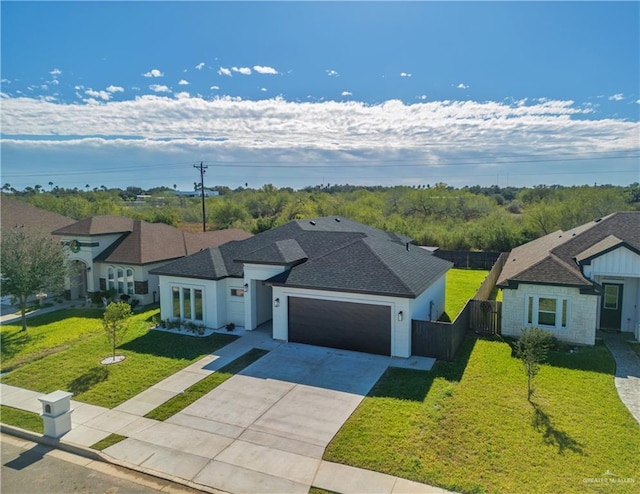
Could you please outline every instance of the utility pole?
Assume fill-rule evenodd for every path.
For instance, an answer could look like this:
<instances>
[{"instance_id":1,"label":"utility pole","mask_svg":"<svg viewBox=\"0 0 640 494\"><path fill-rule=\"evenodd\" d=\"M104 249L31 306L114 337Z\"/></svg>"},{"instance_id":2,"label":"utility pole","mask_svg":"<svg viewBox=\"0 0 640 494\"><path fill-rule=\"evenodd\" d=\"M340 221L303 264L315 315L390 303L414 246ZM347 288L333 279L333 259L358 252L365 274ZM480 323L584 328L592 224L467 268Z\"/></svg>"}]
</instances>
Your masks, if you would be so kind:
<instances>
[{"instance_id":1,"label":"utility pole","mask_svg":"<svg viewBox=\"0 0 640 494\"><path fill-rule=\"evenodd\" d=\"M199 165L192 165L200 171L201 180L200 184L201 190L202 212L202 222L203 232L207 231L206 230L206 226L205 205L204 180L204 174L208 166L206 166L201 161Z\"/></svg>"}]
</instances>

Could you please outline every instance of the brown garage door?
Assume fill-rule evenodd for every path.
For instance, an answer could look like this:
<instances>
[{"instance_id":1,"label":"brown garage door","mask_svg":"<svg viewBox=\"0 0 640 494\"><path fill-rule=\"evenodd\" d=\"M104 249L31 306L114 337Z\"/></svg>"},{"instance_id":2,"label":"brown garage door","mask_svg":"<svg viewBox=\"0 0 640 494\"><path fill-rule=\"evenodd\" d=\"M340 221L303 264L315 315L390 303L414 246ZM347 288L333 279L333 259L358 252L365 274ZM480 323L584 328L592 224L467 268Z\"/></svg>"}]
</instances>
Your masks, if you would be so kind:
<instances>
[{"instance_id":1,"label":"brown garage door","mask_svg":"<svg viewBox=\"0 0 640 494\"><path fill-rule=\"evenodd\" d=\"M289 341L349 350L386 355L390 355L391 345L391 315L389 306L341 302L293 297L289 297L288 301L289 319Z\"/></svg>"}]
</instances>

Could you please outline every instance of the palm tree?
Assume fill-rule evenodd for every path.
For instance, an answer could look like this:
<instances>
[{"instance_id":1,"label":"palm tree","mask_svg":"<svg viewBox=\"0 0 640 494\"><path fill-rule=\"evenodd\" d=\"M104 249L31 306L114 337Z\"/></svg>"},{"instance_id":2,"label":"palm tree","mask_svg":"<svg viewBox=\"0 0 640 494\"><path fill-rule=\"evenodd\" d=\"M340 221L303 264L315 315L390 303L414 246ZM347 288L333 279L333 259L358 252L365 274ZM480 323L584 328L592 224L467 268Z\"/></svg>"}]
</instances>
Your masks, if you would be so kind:
<instances>
[{"instance_id":1,"label":"palm tree","mask_svg":"<svg viewBox=\"0 0 640 494\"><path fill-rule=\"evenodd\" d=\"M49 181L48 184L50 187L50 189L54 189L53 188L54 183L51 181Z\"/></svg>"}]
</instances>

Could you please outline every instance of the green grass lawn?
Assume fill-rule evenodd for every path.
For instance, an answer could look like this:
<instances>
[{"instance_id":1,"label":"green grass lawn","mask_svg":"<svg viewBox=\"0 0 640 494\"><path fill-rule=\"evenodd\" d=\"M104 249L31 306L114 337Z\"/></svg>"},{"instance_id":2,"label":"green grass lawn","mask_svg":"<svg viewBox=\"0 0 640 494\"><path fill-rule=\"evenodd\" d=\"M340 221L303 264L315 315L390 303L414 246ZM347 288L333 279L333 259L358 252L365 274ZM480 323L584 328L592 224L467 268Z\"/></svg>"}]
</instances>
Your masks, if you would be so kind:
<instances>
[{"instance_id":1,"label":"green grass lawn","mask_svg":"<svg viewBox=\"0 0 640 494\"><path fill-rule=\"evenodd\" d=\"M2 373L24 364L67 349L73 344L86 338L94 336L97 331L102 331L101 320L103 311L91 309L67 309L44 314L36 317L27 318L28 331L21 331L20 323L4 325L0 327L0 348L2 361L1 363Z\"/></svg>"},{"instance_id":2,"label":"green grass lawn","mask_svg":"<svg viewBox=\"0 0 640 494\"><path fill-rule=\"evenodd\" d=\"M2 423L40 434L44 434L44 425L42 417L39 414L3 405L0 405L0 420Z\"/></svg>"},{"instance_id":3,"label":"green grass lawn","mask_svg":"<svg viewBox=\"0 0 640 494\"><path fill-rule=\"evenodd\" d=\"M28 331L22 333L19 326L10 325L2 327L3 342L2 347L3 354L11 355L14 370L1 378L4 383L46 393L59 389L72 392L76 400L110 408L116 406L193 362L236 339L233 335L217 334L202 338L149 330L152 317L159 312L155 309L135 314L130 320L129 328L124 341L118 348L117 353L126 356L125 361L110 365L101 365L101 359L112 354L102 327L102 310L64 310L30 318Z\"/></svg>"},{"instance_id":4,"label":"green grass lawn","mask_svg":"<svg viewBox=\"0 0 640 494\"><path fill-rule=\"evenodd\" d=\"M614 361L603 344L580 349L577 353L552 353L534 382L535 392L531 403L527 401L526 378L520 361L513 357L509 343L476 338L468 335L457 360L450 363L438 362L431 372L389 368L326 449L324 459L382 472L465 493L530 493L637 492L640 451L640 427L620 401L614 385ZM635 478L635 483L620 483L605 485L587 480L606 477L606 471L614 473L617 479Z\"/></svg>"},{"instance_id":5,"label":"green grass lawn","mask_svg":"<svg viewBox=\"0 0 640 494\"><path fill-rule=\"evenodd\" d=\"M445 312L440 320L453 321L462 310L466 304L476 293L489 273L487 270L457 269L449 269L446 276Z\"/></svg>"}]
</instances>

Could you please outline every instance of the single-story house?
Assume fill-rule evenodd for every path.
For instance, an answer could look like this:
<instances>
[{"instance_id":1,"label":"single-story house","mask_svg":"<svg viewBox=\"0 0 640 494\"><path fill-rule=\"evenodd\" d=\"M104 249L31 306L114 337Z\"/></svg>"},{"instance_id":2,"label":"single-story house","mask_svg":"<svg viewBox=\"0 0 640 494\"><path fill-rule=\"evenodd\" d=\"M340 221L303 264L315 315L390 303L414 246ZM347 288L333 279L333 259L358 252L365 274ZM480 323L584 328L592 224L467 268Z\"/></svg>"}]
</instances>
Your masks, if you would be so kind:
<instances>
[{"instance_id":1,"label":"single-story house","mask_svg":"<svg viewBox=\"0 0 640 494\"><path fill-rule=\"evenodd\" d=\"M631 332L640 341L640 212L618 212L568 231L557 231L516 248L510 253L497 284L503 291L502 314L502 335L519 336L522 327L536 326L549 331L560 340L580 344L594 345L596 329Z\"/></svg>"},{"instance_id":2,"label":"single-story house","mask_svg":"<svg viewBox=\"0 0 640 494\"><path fill-rule=\"evenodd\" d=\"M159 277L161 316L163 320L175 318L196 322L212 328L220 328L230 323L252 330L271 320L274 339L401 357L411 356L411 320L437 320L444 310L445 294L445 274L453 265L412 244L408 237L383 231L343 218L324 217L310 220L298 220L258 234L246 240L234 241L180 259L150 271Z\"/></svg>"},{"instance_id":3,"label":"single-story house","mask_svg":"<svg viewBox=\"0 0 640 494\"><path fill-rule=\"evenodd\" d=\"M83 299L91 293L113 289L119 294L124 294L136 299L142 304L155 303L158 299L158 277L150 274L151 270L176 259L189 255L209 247L217 246L229 241L250 238L251 234L238 229L202 232L197 234L189 233L162 223L152 223L119 216L94 216L54 230L52 234L60 237L63 245L67 247L72 267L72 275L68 285L72 299Z\"/></svg>"}]
</instances>

